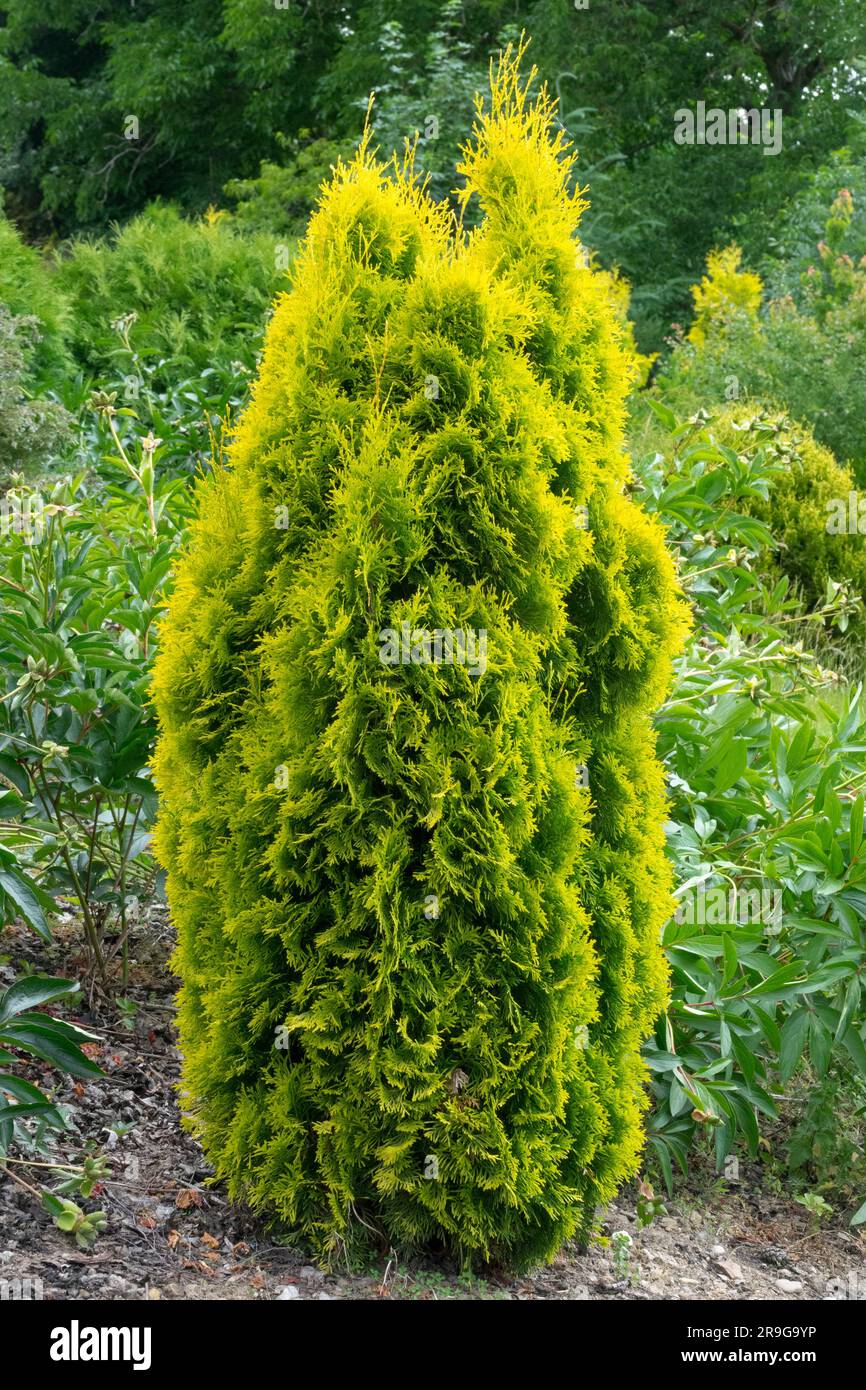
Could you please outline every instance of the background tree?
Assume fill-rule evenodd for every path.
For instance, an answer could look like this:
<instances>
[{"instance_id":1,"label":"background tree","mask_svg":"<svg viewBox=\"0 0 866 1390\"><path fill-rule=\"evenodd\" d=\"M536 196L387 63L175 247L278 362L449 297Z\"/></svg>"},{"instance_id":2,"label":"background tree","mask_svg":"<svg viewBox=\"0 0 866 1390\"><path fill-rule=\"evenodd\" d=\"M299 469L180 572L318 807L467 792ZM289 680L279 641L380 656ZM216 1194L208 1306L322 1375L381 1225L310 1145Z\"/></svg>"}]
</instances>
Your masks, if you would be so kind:
<instances>
[{"instance_id":1,"label":"background tree","mask_svg":"<svg viewBox=\"0 0 866 1390\"><path fill-rule=\"evenodd\" d=\"M26 0L8 0L0 33L0 131L5 152L0 171L10 213L38 234L99 229L160 195L196 212L221 200L226 182L254 178L263 160L279 167L313 142L325 176L335 143L358 139L370 91L377 91L376 132L387 150L420 129L419 166L432 174L437 195L450 176L468 103L499 43L524 27L533 37L535 62L560 99L560 115L579 147L576 177L593 188L582 234L608 267L617 263L636 287L633 304L642 348L654 347L688 304L688 290L712 245L736 239L752 261L764 253L775 232L779 209L832 153L848 143L864 110L864 30L855 0L683 3L679 0L596 0L583 11L561 0L474 0L470 3L406 0L396 13L387 0L347 0L339 6L293 0L283 8L253 0L181 3L176 0L106 0L95 10L76 1L59 12ZM673 142L674 111L700 100L710 106L777 107L783 111L784 144L775 158L755 146L677 146ZM126 139L128 115L139 120L138 139ZM672 189L686 186L689 198L671 197Z\"/></svg>"}]
</instances>

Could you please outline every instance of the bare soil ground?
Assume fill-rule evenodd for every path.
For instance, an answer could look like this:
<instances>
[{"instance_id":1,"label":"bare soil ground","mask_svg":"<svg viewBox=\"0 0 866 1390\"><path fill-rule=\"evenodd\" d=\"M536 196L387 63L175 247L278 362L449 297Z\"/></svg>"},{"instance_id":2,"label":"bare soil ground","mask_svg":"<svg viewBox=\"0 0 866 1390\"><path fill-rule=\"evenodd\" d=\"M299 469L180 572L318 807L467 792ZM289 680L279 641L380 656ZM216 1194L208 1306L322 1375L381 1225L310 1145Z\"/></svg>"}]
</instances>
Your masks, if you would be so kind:
<instances>
[{"instance_id":1,"label":"bare soil ground","mask_svg":"<svg viewBox=\"0 0 866 1390\"><path fill-rule=\"evenodd\" d=\"M101 1149L110 1160L111 1176L87 1206L104 1208L109 1222L92 1251L82 1252L56 1228L36 1200L0 1170L0 1280L39 1279L45 1299L160 1299L325 1300L334 1299L679 1300L781 1300L866 1298L866 1240L843 1224L814 1226L808 1213L791 1198L769 1190L762 1165L745 1166L738 1183L721 1183L700 1161L663 1216L638 1230L635 1193L627 1189L602 1217L598 1239L586 1254L568 1247L553 1265L516 1279L490 1271L472 1278L438 1260L403 1262L384 1256L363 1271L318 1268L307 1253L284 1242L245 1209L228 1205L220 1188L209 1184L209 1170L197 1144L181 1129L175 1088L178 1068L172 1017L172 980L165 967L172 942L163 909L156 906L134 944L134 1015L124 1021L85 1000L69 1015L103 1037L95 1052L105 1079L81 1084L36 1064L29 1073L60 1102L72 1105L73 1129L63 1140L63 1155L73 1162L85 1153ZM8 929L0 938L0 987L27 968L79 979L84 973L77 928L70 922L47 948L22 931ZM633 1240L626 1259L617 1258L613 1233L626 1231Z\"/></svg>"}]
</instances>

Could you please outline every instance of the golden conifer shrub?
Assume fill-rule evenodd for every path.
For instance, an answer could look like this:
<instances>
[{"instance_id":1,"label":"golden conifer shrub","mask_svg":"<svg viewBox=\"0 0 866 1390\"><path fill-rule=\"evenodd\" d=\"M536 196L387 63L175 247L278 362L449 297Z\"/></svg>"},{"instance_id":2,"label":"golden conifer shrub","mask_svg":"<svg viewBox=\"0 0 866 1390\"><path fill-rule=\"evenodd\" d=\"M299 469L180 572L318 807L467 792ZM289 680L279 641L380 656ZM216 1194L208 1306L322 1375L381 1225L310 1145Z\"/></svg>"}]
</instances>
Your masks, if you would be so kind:
<instances>
[{"instance_id":1,"label":"golden conifer shrub","mask_svg":"<svg viewBox=\"0 0 866 1390\"><path fill-rule=\"evenodd\" d=\"M695 317L687 338L699 348L712 332L724 332L726 326L740 315L756 326L763 293L763 282L757 274L741 269L742 250L733 244L720 250L710 251L707 257L706 272L699 283L691 288Z\"/></svg>"},{"instance_id":2,"label":"golden conifer shrub","mask_svg":"<svg viewBox=\"0 0 866 1390\"><path fill-rule=\"evenodd\" d=\"M663 788L649 721L684 629L684 611L661 530L630 501L621 427L632 368L607 279L577 262L575 237L582 201L568 192L570 163L546 94L531 102L511 51L501 58L464 159L467 195L481 198L485 220L467 239L415 184L410 166L386 170L364 142L354 160L335 169L270 327L259 379L227 463L201 484L198 513L162 633L154 687L161 728L155 767L161 802L157 841L179 939L180 1031L189 1120L229 1193L282 1220L326 1255L372 1233L401 1249L433 1245L519 1267L550 1258L637 1166L645 1100L640 1047L666 997L659 929L671 908L662 838Z\"/></svg>"}]
</instances>

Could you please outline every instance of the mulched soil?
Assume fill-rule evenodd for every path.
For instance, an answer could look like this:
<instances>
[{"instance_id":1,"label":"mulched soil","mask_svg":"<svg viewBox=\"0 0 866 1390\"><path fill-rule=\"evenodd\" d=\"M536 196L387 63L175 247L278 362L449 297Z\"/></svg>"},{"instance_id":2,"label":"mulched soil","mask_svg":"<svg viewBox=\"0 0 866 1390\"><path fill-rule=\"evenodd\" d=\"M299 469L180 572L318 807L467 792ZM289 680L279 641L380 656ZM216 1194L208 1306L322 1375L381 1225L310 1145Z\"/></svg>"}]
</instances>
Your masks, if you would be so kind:
<instances>
[{"instance_id":1,"label":"mulched soil","mask_svg":"<svg viewBox=\"0 0 866 1390\"><path fill-rule=\"evenodd\" d=\"M55 1227L35 1199L0 1172L0 1280L39 1279L45 1299L284 1299L720 1300L866 1298L866 1240L840 1222L815 1229L807 1212L789 1197L766 1190L761 1165L744 1165L740 1182L722 1184L697 1161L686 1188L648 1228L637 1229L635 1192L627 1189L603 1216L600 1240L585 1254L568 1247L551 1266L517 1279L493 1272L471 1279L443 1262L382 1259L363 1273L318 1268L307 1253L284 1242L245 1209L229 1205L219 1187L209 1185L209 1170L197 1144L181 1129L175 1088L178 1070L172 1011L172 980L165 966L172 943L163 905L152 905L132 946L135 1012L127 1021L86 999L68 1016L101 1035L96 1054L106 1078L81 1084L37 1064L28 1073L59 1101L72 1106L72 1130L62 1140L62 1155L71 1162L96 1149L106 1153L112 1171L102 1191L84 1205L105 1209L109 1222L92 1251L82 1252ZM85 971L77 925L69 918L48 947L14 927L0 934L0 988L26 968L81 979ZM633 1239L627 1261L617 1261L610 1236L624 1230Z\"/></svg>"}]
</instances>

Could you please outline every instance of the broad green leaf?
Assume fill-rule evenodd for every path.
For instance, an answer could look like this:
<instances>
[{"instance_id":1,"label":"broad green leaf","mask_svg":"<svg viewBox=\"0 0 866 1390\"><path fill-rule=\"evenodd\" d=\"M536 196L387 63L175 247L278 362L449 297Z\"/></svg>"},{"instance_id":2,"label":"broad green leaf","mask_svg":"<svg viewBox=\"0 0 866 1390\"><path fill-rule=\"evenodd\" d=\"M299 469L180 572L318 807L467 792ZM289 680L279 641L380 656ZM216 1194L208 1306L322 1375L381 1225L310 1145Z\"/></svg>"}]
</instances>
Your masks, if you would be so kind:
<instances>
[{"instance_id":1,"label":"broad green leaf","mask_svg":"<svg viewBox=\"0 0 866 1390\"><path fill-rule=\"evenodd\" d=\"M0 1025L17 1014L64 996L76 995L80 987L77 983L63 979L38 975L33 975L15 981L0 997Z\"/></svg>"},{"instance_id":2,"label":"broad green leaf","mask_svg":"<svg viewBox=\"0 0 866 1390\"><path fill-rule=\"evenodd\" d=\"M87 1078L103 1075L102 1070L73 1043L63 1035L31 1022L14 1021L4 1026L3 1033L5 1042L31 1052L58 1067L61 1071L80 1078Z\"/></svg>"},{"instance_id":3,"label":"broad green leaf","mask_svg":"<svg viewBox=\"0 0 866 1390\"><path fill-rule=\"evenodd\" d=\"M800 1008L790 1015L781 1029L781 1046L779 1052L779 1067L780 1079L784 1085L789 1080L802 1056L809 1026L809 1014L806 1008Z\"/></svg>"},{"instance_id":4,"label":"broad green leaf","mask_svg":"<svg viewBox=\"0 0 866 1390\"><path fill-rule=\"evenodd\" d=\"M46 919L45 912L54 908L54 902L19 870L0 866L0 887L17 910L17 914L41 937L46 940L51 939L51 932Z\"/></svg>"}]
</instances>

